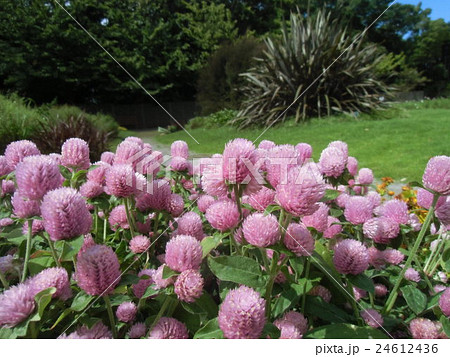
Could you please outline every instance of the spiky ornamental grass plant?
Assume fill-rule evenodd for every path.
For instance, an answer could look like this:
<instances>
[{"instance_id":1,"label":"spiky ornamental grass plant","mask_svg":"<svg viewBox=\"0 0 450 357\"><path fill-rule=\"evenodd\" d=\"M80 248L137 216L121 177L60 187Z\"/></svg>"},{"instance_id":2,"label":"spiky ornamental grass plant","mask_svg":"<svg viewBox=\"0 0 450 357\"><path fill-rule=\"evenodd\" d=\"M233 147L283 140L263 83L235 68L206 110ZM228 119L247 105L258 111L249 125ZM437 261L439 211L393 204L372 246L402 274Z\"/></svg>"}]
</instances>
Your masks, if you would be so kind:
<instances>
[{"instance_id":1,"label":"spiky ornamental grass plant","mask_svg":"<svg viewBox=\"0 0 450 357\"><path fill-rule=\"evenodd\" d=\"M242 90L246 97L234 123L242 128L253 125L271 125L275 119L281 121L290 116L295 116L296 123L313 116L320 116L346 112L351 113L368 112L385 106L385 100L389 98L392 89L378 79L375 70L378 62L383 58L374 44L367 44L364 40L364 33L352 36L338 19L334 19L325 11L319 11L317 15L305 18L300 14L291 14L289 28L283 26L280 40L268 38L265 40L266 48L263 58L258 58L258 65L243 74L247 83Z\"/></svg>"}]
</instances>

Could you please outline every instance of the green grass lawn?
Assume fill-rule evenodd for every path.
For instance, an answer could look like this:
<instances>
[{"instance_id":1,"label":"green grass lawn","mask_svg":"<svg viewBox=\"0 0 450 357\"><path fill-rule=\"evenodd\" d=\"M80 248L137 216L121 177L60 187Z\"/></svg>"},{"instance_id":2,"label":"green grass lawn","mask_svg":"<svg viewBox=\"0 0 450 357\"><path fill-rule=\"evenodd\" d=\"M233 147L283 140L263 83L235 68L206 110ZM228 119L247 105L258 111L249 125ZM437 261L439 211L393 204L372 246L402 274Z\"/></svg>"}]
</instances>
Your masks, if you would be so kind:
<instances>
[{"instance_id":1,"label":"green grass lawn","mask_svg":"<svg viewBox=\"0 0 450 357\"><path fill-rule=\"evenodd\" d=\"M313 148L313 158L318 161L320 153L330 141L339 140L345 141L349 147L349 154L357 158L361 167L370 167L377 178L390 176L397 180L420 180L426 164L430 157L437 155L450 155L450 107L435 108L431 105L397 104L396 110L391 110L392 118L386 119L378 119L366 116L359 120L346 117L337 117L314 119L309 122L294 125L291 121L269 129L255 144L264 139L271 140L279 144L295 144L301 142L309 143ZM234 138L241 137L254 140L260 135L263 129L241 130L225 126L220 128L212 129L194 129L189 131L201 144L197 144L183 131L165 135L158 135L151 133L152 139L167 145L176 140L184 140L188 143L191 150L198 153L211 154L223 151L225 143Z\"/></svg>"}]
</instances>

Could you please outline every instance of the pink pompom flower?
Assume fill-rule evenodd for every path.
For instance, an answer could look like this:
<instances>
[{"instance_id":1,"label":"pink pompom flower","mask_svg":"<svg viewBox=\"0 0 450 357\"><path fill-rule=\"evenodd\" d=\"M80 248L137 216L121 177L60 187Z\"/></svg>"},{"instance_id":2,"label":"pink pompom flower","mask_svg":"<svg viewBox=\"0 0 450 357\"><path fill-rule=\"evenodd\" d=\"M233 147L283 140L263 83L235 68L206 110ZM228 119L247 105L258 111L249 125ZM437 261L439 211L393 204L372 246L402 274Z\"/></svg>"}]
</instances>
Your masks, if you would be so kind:
<instances>
[{"instance_id":1,"label":"pink pompom flower","mask_svg":"<svg viewBox=\"0 0 450 357\"><path fill-rule=\"evenodd\" d=\"M63 335L57 338L62 339L112 339L113 337L111 332L102 322L98 322L90 328L87 326L83 326L79 327L76 331L68 335L67 336L63 334Z\"/></svg>"},{"instance_id":2,"label":"pink pompom flower","mask_svg":"<svg viewBox=\"0 0 450 357\"><path fill-rule=\"evenodd\" d=\"M96 182L87 180L80 188L80 194L88 199L91 199L100 196L103 192L104 194L104 189L102 185Z\"/></svg>"},{"instance_id":3,"label":"pink pompom flower","mask_svg":"<svg viewBox=\"0 0 450 357\"><path fill-rule=\"evenodd\" d=\"M73 138L66 140L62 146L61 153L61 161L62 165L70 168L75 169L87 170L90 165L89 152L89 147L86 141L78 138Z\"/></svg>"},{"instance_id":4,"label":"pink pompom flower","mask_svg":"<svg viewBox=\"0 0 450 357\"><path fill-rule=\"evenodd\" d=\"M366 237L372 239L375 243L387 244L394 238L399 234L400 228L398 223L391 219L386 217L377 217L370 219L363 224L363 232Z\"/></svg>"},{"instance_id":5,"label":"pink pompom flower","mask_svg":"<svg viewBox=\"0 0 450 357\"><path fill-rule=\"evenodd\" d=\"M76 279L79 286L89 295L106 295L111 293L120 280L120 265L117 256L111 248L103 245L96 245L89 248L82 254L80 256L77 262Z\"/></svg>"},{"instance_id":6,"label":"pink pompom flower","mask_svg":"<svg viewBox=\"0 0 450 357\"><path fill-rule=\"evenodd\" d=\"M299 165L299 155L294 146L290 145L280 145L275 147L268 151L266 160L265 161L265 166L267 173L266 179L274 189L281 183L286 184L289 179L288 174L291 169Z\"/></svg>"},{"instance_id":7,"label":"pink pompom flower","mask_svg":"<svg viewBox=\"0 0 450 357\"><path fill-rule=\"evenodd\" d=\"M211 205L207 210L205 216L207 220L213 228L217 229L223 232L231 229L235 227L239 223L240 217L238 208L235 202L228 200L221 200Z\"/></svg>"},{"instance_id":8,"label":"pink pompom flower","mask_svg":"<svg viewBox=\"0 0 450 357\"><path fill-rule=\"evenodd\" d=\"M112 152L103 152L101 155L100 161L110 165L114 164L113 163L115 158L115 154Z\"/></svg>"},{"instance_id":9,"label":"pink pompom flower","mask_svg":"<svg viewBox=\"0 0 450 357\"><path fill-rule=\"evenodd\" d=\"M32 223L32 236L34 236L43 231L44 231L44 227L43 222L42 220L33 220ZM23 226L22 229L22 234L27 236L28 232L29 225L28 221L25 221Z\"/></svg>"},{"instance_id":10,"label":"pink pompom flower","mask_svg":"<svg viewBox=\"0 0 450 357\"><path fill-rule=\"evenodd\" d=\"M439 336L439 332L437 326L430 320L426 318L415 318L410 322L409 329L411 334L414 339L437 339Z\"/></svg>"},{"instance_id":11,"label":"pink pompom flower","mask_svg":"<svg viewBox=\"0 0 450 357\"><path fill-rule=\"evenodd\" d=\"M178 141L174 141L171 145L171 156L174 157L182 157L180 158L188 159L189 155L189 150L188 145L185 141L179 140Z\"/></svg>"},{"instance_id":12,"label":"pink pompom flower","mask_svg":"<svg viewBox=\"0 0 450 357\"><path fill-rule=\"evenodd\" d=\"M334 177L336 178L342 175L346 167L347 163L347 158L344 154L343 151L336 147L331 147L329 146L322 151L319 161L319 165L322 173L327 176Z\"/></svg>"},{"instance_id":13,"label":"pink pompom flower","mask_svg":"<svg viewBox=\"0 0 450 357\"><path fill-rule=\"evenodd\" d=\"M439 306L442 312L445 316L450 317L450 288L446 288L444 292L442 294L439 300Z\"/></svg>"},{"instance_id":14,"label":"pink pompom flower","mask_svg":"<svg viewBox=\"0 0 450 357\"><path fill-rule=\"evenodd\" d=\"M310 145L306 143L298 143L295 147L295 148L299 155L300 164L303 164L307 162L312 156L313 151L311 145Z\"/></svg>"},{"instance_id":15,"label":"pink pompom flower","mask_svg":"<svg viewBox=\"0 0 450 357\"><path fill-rule=\"evenodd\" d=\"M275 191L264 186L256 192L252 194L249 195L248 202L252 207L254 209L258 211L263 212L269 205L274 204L275 200L274 201L275 195Z\"/></svg>"},{"instance_id":16,"label":"pink pompom flower","mask_svg":"<svg viewBox=\"0 0 450 357\"><path fill-rule=\"evenodd\" d=\"M169 200L168 198L167 208L168 212L174 217L178 217L179 216L183 213L184 209L184 202L183 197L178 194L171 194Z\"/></svg>"},{"instance_id":17,"label":"pink pompom flower","mask_svg":"<svg viewBox=\"0 0 450 357\"><path fill-rule=\"evenodd\" d=\"M6 157L2 155L0 155L0 177L3 176L8 175L11 171L12 173L13 169L9 167Z\"/></svg>"},{"instance_id":18,"label":"pink pompom flower","mask_svg":"<svg viewBox=\"0 0 450 357\"><path fill-rule=\"evenodd\" d=\"M387 249L383 251L383 256L386 262L393 265L398 265L403 261L405 257L403 253L402 254L399 250L393 249Z\"/></svg>"},{"instance_id":19,"label":"pink pompom flower","mask_svg":"<svg viewBox=\"0 0 450 357\"><path fill-rule=\"evenodd\" d=\"M154 280L153 278L155 273L155 269L144 269L139 272L138 277L141 278L136 284L133 284L132 289L136 297L140 299L144 294L147 288L153 284L154 284Z\"/></svg>"},{"instance_id":20,"label":"pink pompom flower","mask_svg":"<svg viewBox=\"0 0 450 357\"><path fill-rule=\"evenodd\" d=\"M287 248L293 252L298 256L310 256L314 250L315 244L314 240L311 234L307 228L302 224L290 223L286 231L284 239L284 243Z\"/></svg>"},{"instance_id":21,"label":"pink pompom flower","mask_svg":"<svg viewBox=\"0 0 450 357\"><path fill-rule=\"evenodd\" d=\"M148 183L146 191L142 194L136 197L136 207L141 211L152 210L161 211L167 209L172 192L169 182L161 179L156 179Z\"/></svg>"},{"instance_id":22,"label":"pink pompom flower","mask_svg":"<svg viewBox=\"0 0 450 357\"><path fill-rule=\"evenodd\" d=\"M174 284L174 290L179 300L191 303L193 302L202 295L204 281L200 273L196 270L189 269L182 272L177 278Z\"/></svg>"},{"instance_id":23,"label":"pink pompom flower","mask_svg":"<svg viewBox=\"0 0 450 357\"><path fill-rule=\"evenodd\" d=\"M378 297L383 297L387 295L388 291L387 287L385 285L381 284L375 284L375 296Z\"/></svg>"},{"instance_id":24,"label":"pink pompom flower","mask_svg":"<svg viewBox=\"0 0 450 357\"><path fill-rule=\"evenodd\" d=\"M422 180L425 187L434 191L442 195L450 195L450 156L435 156L429 160L425 169Z\"/></svg>"},{"instance_id":25,"label":"pink pompom flower","mask_svg":"<svg viewBox=\"0 0 450 357\"><path fill-rule=\"evenodd\" d=\"M35 304L33 291L28 284L19 284L3 292L0 296L0 326L10 328L15 326L30 316L35 308Z\"/></svg>"},{"instance_id":26,"label":"pink pompom flower","mask_svg":"<svg viewBox=\"0 0 450 357\"><path fill-rule=\"evenodd\" d=\"M230 291L225 298L220 307L218 317L219 327L223 332L225 337L229 339L254 339L259 338L263 330L266 321L265 316L265 301L261 298L259 293L249 287L241 286Z\"/></svg>"},{"instance_id":27,"label":"pink pompom flower","mask_svg":"<svg viewBox=\"0 0 450 357\"><path fill-rule=\"evenodd\" d=\"M169 317L161 317L149 334L149 339L187 339L189 336L188 331L185 325L181 322L173 318Z\"/></svg>"},{"instance_id":28,"label":"pink pompom flower","mask_svg":"<svg viewBox=\"0 0 450 357\"><path fill-rule=\"evenodd\" d=\"M125 322L127 323L132 321L135 319L137 312L137 306L132 302L122 302L117 309L116 314L117 317L119 321Z\"/></svg>"},{"instance_id":29,"label":"pink pompom flower","mask_svg":"<svg viewBox=\"0 0 450 357\"><path fill-rule=\"evenodd\" d=\"M365 197L359 196L353 196L348 199L345 205L345 209L344 214L345 218L351 223L356 225L364 223L372 217L372 212L373 208L371 203L369 199Z\"/></svg>"},{"instance_id":30,"label":"pink pompom flower","mask_svg":"<svg viewBox=\"0 0 450 357\"><path fill-rule=\"evenodd\" d=\"M64 301L68 299L72 296L72 290L71 290L69 277L67 271L63 268L49 268L42 271L27 282L29 284L32 291L34 295L38 294L41 291L52 287L56 288L56 292L53 295L54 298L58 298Z\"/></svg>"},{"instance_id":31,"label":"pink pompom flower","mask_svg":"<svg viewBox=\"0 0 450 357\"><path fill-rule=\"evenodd\" d=\"M260 149L269 150L277 145L272 141L268 140L263 140L259 143L258 148Z\"/></svg>"},{"instance_id":32,"label":"pink pompom flower","mask_svg":"<svg viewBox=\"0 0 450 357\"><path fill-rule=\"evenodd\" d=\"M18 141L15 141L8 144L5 150L5 154L6 162L10 170L14 170L17 164L21 162L25 157L37 155L41 154L39 150L36 145L32 142L27 140L22 140Z\"/></svg>"},{"instance_id":33,"label":"pink pompom flower","mask_svg":"<svg viewBox=\"0 0 450 357\"><path fill-rule=\"evenodd\" d=\"M242 226L244 237L247 242L257 247L267 247L275 244L281 239L281 235L278 222L276 217L273 214L265 215L261 213L253 213L247 217L244 221Z\"/></svg>"},{"instance_id":34,"label":"pink pompom flower","mask_svg":"<svg viewBox=\"0 0 450 357\"><path fill-rule=\"evenodd\" d=\"M92 224L92 217L83 198L75 189L69 188L60 188L49 192L44 196L41 207L41 212L45 229L49 234L51 239L55 241L63 239L70 239L80 235L86 234L90 231Z\"/></svg>"},{"instance_id":35,"label":"pink pompom flower","mask_svg":"<svg viewBox=\"0 0 450 357\"><path fill-rule=\"evenodd\" d=\"M108 219L110 226L113 231L116 231L118 227L119 228L128 229L130 228L128 220L127 221L126 209L124 205L120 205L114 208L113 208L110 214Z\"/></svg>"},{"instance_id":36,"label":"pink pompom flower","mask_svg":"<svg viewBox=\"0 0 450 357\"><path fill-rule=\"evenodd\" d=\"M165 279L163 277L163 271L166 264L162 264L155 272L153 276L154 281L157 289L162 289L174 284L175 280L175 276L170 277Z\"/></svg>"},{"instance_id":37,"label":"pink pompom flower","mask_svg":"<svg viewBox=\"0 0 450 357\"><path fill-rule=\"evenodd\" d=\"M358 241L351 239L347 239L338 243L335 249L334 257L333 258L333 262L338 272L342 274L348 274L357 275L363 272L368 268L369 264L369 257L368 253L367 248Z\"/></svg>"},{"instance_id":38,"label":"pink pompom flower","mask_svg":"<svg viewBox=\"0 0 450 357\"><path fill-rule=\"evenodd\" d=\"M364 319L365 323L371 327L376 328L382 327L384 321L380 313L373 309L366 309L361 312L361 317Z\"/></svg>"},{"instance_id":39,"label":"pink pompom flower","mask_svg":"<svg viewBox=\"0 0 450 357\"><path fill-rule=\"evenodd\" d=\"M206 211L215 201L214 197L210 196L211 195L203 194L205 195L200 195L200 196L197 201L197 205L200 212L205 213Z\"/></svg>"},{"instance_id":40,"label":"pink pompom flower","mask_svg":"<svg viewBox=\"0 0 450 357\"><path fill-rule=\"evenodd\" d=\"M250 141L242 138L237 138L227 143L224 150L222 163L223 177L231 183L243 183L245 179L249 179L250 173L249 164L255 164L257 157L254 144Z\"/></svg>"},{"instance_id":41,"label":"pink pompom flower","mask_svg":"<svg viewBox=\"0 0 450 357\"><path fill-rule=\"evenodd\" d=\"M394 199L384 203L381 207L381 212L382 216L389 218L393 220L399 224L407 224L409 220L409 216L407 204L403 200Z\"/></svg>"},{"instance_id":42,"label":"pink pompom flower","mask_svg":"<svg viewBox=\"0 0 450 357\"><path fill-rule=\"evenodd\" d=\"M419 272L412 268L408 268L405 272L405 276L404 274L405 279L411 281L418 282L421 280Z\"/></svg>"},{"instance_id":43,"label":"pink pompom flower","mask_svg":"<svg viewBox=\"0 0 450 357\"><path fill-rule=\"evenodd\" d=\"M138 339L145 336L147 331L145 323L135 323L130 329L128 333L130 339Z\"/></svg>"},{"instance_id":44,"label":"pink pompom flower","mask_svg":"<svg viewBox=\"0 0 450 357\"><path fill-rule=\"evenodd\" d=\"M132 252L136 254L142 253L146 251L151 246L151 242L149 238L145 236L141 235L139 235L132 238L129 243L129 247Z\"/></svg>"},{"instance_id":45,"label":"pink pompom flower","mask_svg":"<svg viewBox=\"0 0 450 357\"><path fill-rule=\"evenodd\" d=\"M109 169L106 174L106 185L108 189L110 194L119 197L128 197L135 193L136 183L136 178L135 173L131 165L125 164L118 164L113 166Z\"/></svg>"},{"instance_id":46,"label":"pink pompom flower","mask_svg":"<svg viewBox=\"0 0 450 357\"><path fill-rule=\"evenodd\" d=\"M332 295L330 291L325 287L321 285L317 285L310 290L308 294L313 296L317 296L321 297L324 301L328 303L331 301Z\"/></svg>"},{"instance_id":47,"label":"pink pompom flower","mask_svg":"<svg viewBox=\"0 0 450 357\"><path fill-rule=\"evenodd\" d=\"M327 221L327 228L323 233L323 237L329 239L333 238L342 232L342 225L337 223L341 223L340 222L338 218L332 216L328 216Z\"/></svg>"},{"instance_id":48,"label":"pink pompom flower","mask_svg":"<svg viewBox=\"0 0 450 357\"><path fill-rule=\"evenodd\" d=\"M358 178L357 180L359 184L364 185L369 185L373 183L374 178L372 170L368 168L364 168L360 169L358 174Z\"/></svg>"},{"instance_id":49,"label":"pink pompom flower","mask_svg":"<svg viewBox=\"0 0 450 357\"><path fill-rule=\"evenodd\" d=\"M202 261L202 247L196 238L186 235L178 235L169 241L166 246L165 259L168 266L173 270L180 272L191 269L197 270L199 268Z\"/></svg>"},{"instance_id":50,"label":"pink pompom flower","mask_svg":"<svg viewBox=\"0 0 450 357\"><path fill-rule=\"evenodd\" d=\"M18 193L20 192L15 192L12 198L11 202L13 207L13 211L14 215L20 218L28 218L40 215L40 205L41 205L40 201L34 200L29 200Z\"/></svg>"},{"instance_id":51,"label":"pink pompom flower","mask_svg":"<svg viewBox=\"0 0 450 357\"><path fill-rule=\"evenodd\" d=\"M183 235L187 235L195 237L199 241L203 239L204 236L202 220L200 216L196 212L190 211L192 212L186 212L185 214L178 218L177 222L178 226L178 234Z\"/></svg>"},{"instance_id":52,"label":"pink pompom flower","mask_svg":"<svg viewBox=\"0 0 450 357\"><path fill-rule=\"evenodd\" d=\"M351 156L349 156L347 162L347 169L352 176L356 176L358 171L358 163L357 159Z\"/></svg>"},{"instance_id":53,"label":"pink pompom flower","mask_svg":"<svg viewBox=\"0 0 450 357\"><path fill-rule=\"evenodd\" d=\"M317 204L319 208L311 215L305 216L302 219L302 223L306 225L305 226L314 228L319 232L324 232L328 227L328 219L329 207L324 203L321 202Z\"/></svg>"},{"instance_id":54,"label":"pink pompom flower","mask_svg":"<svg viewBox=\"0 0 450 357\"><path fill-rule=\"evenodd\" d=\"M293 311L291 311L286 313L283 317L278 319L274 321L274 325L281 331L280 339L301 339L307 330L307 319L300 313Z\"/></svg>"}]
</instances>

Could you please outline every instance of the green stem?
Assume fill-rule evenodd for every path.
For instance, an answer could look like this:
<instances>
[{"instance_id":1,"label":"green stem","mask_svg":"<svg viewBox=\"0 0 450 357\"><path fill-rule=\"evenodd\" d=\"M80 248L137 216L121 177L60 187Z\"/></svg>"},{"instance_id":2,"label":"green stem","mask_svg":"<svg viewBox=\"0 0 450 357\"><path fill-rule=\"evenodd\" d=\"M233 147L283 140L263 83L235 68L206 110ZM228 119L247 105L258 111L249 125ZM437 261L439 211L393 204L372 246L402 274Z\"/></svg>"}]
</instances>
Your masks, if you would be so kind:
<instances>
[{"instance_id":1,"label":"green stem","mask_svg":"<svg viewBox=\"0 0 450 357\"><path fill-rule=\"evenodd\" d=\"M417 238L412 249L409 253L408 258L387 300L384 308L382 314L389 314L395 303L396 299L398 295L398 290L402 281L406 271L411 265L411 263L415 256L421 244L426 232L428 229L434 214L434 210L439 197L436 193L433 198L433 201L428 213Z\"/></svg>"},{"instance_id":2,"label":"green stem","mask_svg":"<svg viewBox=\"0 0 450 357\"><path fill-rule=\"evenodd\" d=\"M239 186L240 185L236 184L234 186L235 199L237 204L240 217L240 219L241 221L243 217L241 204L240 197L241 192L240 191Z\"/></svg>"},{"instance_id":3,"label":"green stem","mask_svg":"<svg viewBox=\"0 0 450 357\"><path fill-rule=\"evenodd\" d=\"M117 338L117 329L116 327L114 315L109 297L108 295L104 295L103 297L106 304L107 309L111 327L113 338Z\"/></svg>"},{"instance_id":4,"label":"green stem","mask_svg":"<svg viewBox=\"0 0 450 357\"><path fill-rule=\"evenodd\" d=\"M106 241L107 233L107 228L108 218L105 213L104 217L103 228L103 242L105 245Z\"/></svg>"},{"instance_id":5,"label":"green stem","mask_svg":"<svg viewBox=\"0 0 450 357\"><path fill-rule=\"evenodd\" d=\"M126 211L127 220L130 228L131 236L134 237L135 235L133 222L131 218L129 203L129 198L124 198L124 203Z\"/></svg>"},{"instance_id":6,"label":"green stem","mask_svg":"<svg viewBox=\"0 0 450 357\"><path fill-rule=\"evenodd\" d=\"M5 276L1 270L0 271L0 280L2 284L3 285L5 290L9 288L9 285L7 281Z\"/></svg>"},{"instance_id":7,"label":"green stem","mask_svg":"<svg viewBox=\"0 0 450 357\"><path fill-rule=\"evenodd\" d=\"M430 290L430 294L433 295L434 295L434 290L433 286L430 281L426 273L424 273L424 279L427 285ZM421 271L424 271L423 267L418 258L416 256L414 259L415 263Z\"/></svg>"},{"instance_id":8,"label":"green stem","mask_svg":"<svg viewBox=\"0 0 450 357\"><path fill-rule=\"evenodd\" d=\"M156 248L155 246L155 242L158 238L157 231L158 233L158 228L160 216L160 212L156 210L155 215L155 216L153 224L153 237L151 237L150 255L153 256Z\"/></svg>"},{"instance_id":9,"label":"green stem","mask_svg":"<svg viewBox=\"0 0 450 357\"><path fill-rule=\"evenodd\" d=\"M269 319L271 315L271 298L273 286L278 272L278 254L275 250L273 253L271 265L269 274L270 274L269 280L266 288L265 297L266 303L265 307L266 313L266 317Z\"/></svg>"},{"instance_id":10,"label":"green stem","mask_svg":"<svg viewBox=\"0 0 450 357\"><path fill-rule=\"evenodd\" d=\"M369 292L369 297L371 306L374 310L375 307L374 300L374 294L373 294Z\"/></svg>"},{"instance_id":11,"label":"green stem","mask_svg":"<svg viewBox=\"0 0 450 357\"><path fill-rule=\"evenodd\" d=\"M149 329L148 333L149 335L156 324L157 324L160 319L163 315L169 305L171 301L171 299L170 298L166 298L163 303L155 319L151 325Z\"/></svg>"},{"instance_id":12,"label":"green stem","mask_svg":"<svg viewBox=\"0 0 450 357\"><path fill-rule=\"evenodd\" d=\"M94 226L95 238L98 242L98 218L99 220L98 213L98 208L99 207L95 206L94 213L95 217L94 218Z\"/></svg>"},{"instance_id":13,"label":"green stem","mask_svg":"<svg viewBox=\"0 0 450 357\"><path fill-rule=\"evenodd\" d=\"M347 288L346 286L347 291L351 298L350 301L351 302L355 317L357 321L359 326L362 326L358 308L355 296L354 295L353 286L348 279L346 279L347 283Z\"/></svg>"},{"instance_id":14,"label":"green stem","mask_svg":"<svg viewBox=\"0 0 450 357\"><path fill-rule=\"evenodd\" d=\"M301 310L304 315L305 313L306 295L306 287L308 282L310 270L310 261L309 256L306 257L306 267L305 276L306 280L303 289L302 301Z\"/></svg>"},{"instance_id":15,"label":"green stem","mask_svg":"<svg viewBox=\"0 0 450 357\"><path fill-rule=\"evenodd\" d=\"M27 219L28 225L28 232L26 246L25 258L23 270L22 275L21 282L24 282L27 274L29 258L30 258L32 241L32 221L30 218L28 221Z\"/></svg>"},{"instance_id":16,"label":"green stem","mask_svg":"<svg viewBox=\"0 0 450 357\"><path fill-rule=\"evenodd\" d=\"M45 235L47 240L51 251L52 256L55 262L58 267L61 267L61 264L57 256L55 248L53 243L49 236L46 233Z\"/></svg>"},{"instance_id":17,"label":"green stem","mask_svg":"<svg viewBox=\"0 0 450 357\"><path fill-rule=\"evenodd\" d=\"M444 248L446 240L445 238L439 238L441 239L433 252L432 257L427 263L427 264L424 269L425 275L427 275L432 276L433 274L434 269L436 269L437 262L439 261L440 257L441 250ZM442 235L438 236L441 237L441 236Z\"/></svg>"}]
</instances>

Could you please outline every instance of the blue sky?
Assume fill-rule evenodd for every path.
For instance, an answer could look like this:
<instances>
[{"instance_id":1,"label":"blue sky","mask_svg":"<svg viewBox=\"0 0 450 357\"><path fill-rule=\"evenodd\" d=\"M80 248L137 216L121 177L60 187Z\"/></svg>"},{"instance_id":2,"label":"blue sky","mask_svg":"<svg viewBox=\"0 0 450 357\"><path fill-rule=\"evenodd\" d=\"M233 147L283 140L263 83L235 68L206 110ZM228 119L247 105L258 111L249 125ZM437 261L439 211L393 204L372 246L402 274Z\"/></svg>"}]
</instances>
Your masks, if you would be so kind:
<instances>
[{"instance_id":1,"label":"blue sky","mask_svg":"<svg viewBox=\"0 0 450 357\"><path fill-rule=\"evenodd\" d=\"M421 1L417 0L398 0L397 2L405 4L417 4L422 1L422 8L429 8L433 10L430 16L433 19L442 18L449 23L450 19L450 0L423 0Z\"/></svg>"}]
</instances>

